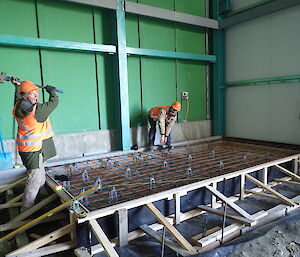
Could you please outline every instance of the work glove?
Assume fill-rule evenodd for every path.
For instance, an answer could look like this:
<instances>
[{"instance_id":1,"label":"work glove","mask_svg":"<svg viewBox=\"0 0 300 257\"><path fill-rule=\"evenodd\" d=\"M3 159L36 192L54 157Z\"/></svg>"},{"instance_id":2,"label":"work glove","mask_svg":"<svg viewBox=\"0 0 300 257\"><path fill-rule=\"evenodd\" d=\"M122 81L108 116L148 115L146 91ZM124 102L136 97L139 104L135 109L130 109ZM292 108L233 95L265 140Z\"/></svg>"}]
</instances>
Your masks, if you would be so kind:
<instances>
[{"instance_id":1,"label":"work glove","mask_svg":"<svg viewBox=\"0 0 300 257\"><path fill-rule=\"evenodd\" d=\"M21 108L26 112L32 112L32 111L34 107L34 103L33 105L30 101L23 98L20 100L21 106Z\"/></svg>"},{"instance_id":2,"label":"work glove","mask_svg":"<svg viewBox=\"0 0 300 257\"><path fill-rule=\"evenodd\" d=\"M13 76L11 77L11 81L15 86L19 86L20 84L19 79L20 81L20 79Z\"/></svg>"},{"instance_id":3,"label":"work glove","mask_svg":"<svg viewBox=\"0 0 300 257\"><path fill-rule=\"evenodd\" d=\"M48 85L45 87L45 89L48 93L52 93L51 92L56 90L56 87Z\"/></svg>"}]
</instances>

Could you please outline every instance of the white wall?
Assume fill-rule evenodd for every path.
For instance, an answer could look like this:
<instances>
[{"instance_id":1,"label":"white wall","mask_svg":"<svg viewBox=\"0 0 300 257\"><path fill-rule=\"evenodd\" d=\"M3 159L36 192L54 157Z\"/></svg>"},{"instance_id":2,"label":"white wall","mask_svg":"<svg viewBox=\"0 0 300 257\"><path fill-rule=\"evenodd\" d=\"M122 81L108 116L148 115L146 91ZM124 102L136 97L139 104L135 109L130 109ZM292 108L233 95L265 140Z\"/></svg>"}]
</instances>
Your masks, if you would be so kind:
<instances>
[{"instance_id":1,"label":"white wall","mask_svg":"<svg viewBox=\"0 0 300 257\"><path fill-rule=\"evenodd\" d=\"M275 77L296 75L300 75L300 53L299 49L300 43L299 23L300 11L300 5L262 17L236 25L226 29L225 43L226 59L226 82L232 82L244 80ZM300 144L300 122L299 118L300 106L300 83L285 83L287 84L273 85L247 86L227 89L226 94L226 135L228 136L295 144Z\"/></svg>"}]
</instances>

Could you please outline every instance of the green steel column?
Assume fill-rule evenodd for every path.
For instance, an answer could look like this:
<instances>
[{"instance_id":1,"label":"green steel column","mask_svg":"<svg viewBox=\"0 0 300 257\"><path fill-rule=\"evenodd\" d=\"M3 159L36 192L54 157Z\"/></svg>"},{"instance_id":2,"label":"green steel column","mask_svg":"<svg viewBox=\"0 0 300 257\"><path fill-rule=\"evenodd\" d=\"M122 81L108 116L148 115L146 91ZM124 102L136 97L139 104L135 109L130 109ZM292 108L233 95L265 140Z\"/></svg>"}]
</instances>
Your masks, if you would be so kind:
<instances>
[{"instance_id":1,"label":"green steel column","mask_svg":"<svg viewBox=\"0 0 300 257\"><path fill-rule=\"evenodd\" d=\"M119 84L118 93L118 106L120 114L120 121L118 125L118 129L120 140L122 150L130 150L131 146L130 120L129 115L129 105L128 82L127 62L126 45L126 38L125 19L124 0L118 0L118 7L116 11L116 22L117 38L118 68L118 86Z\"/></svg>"},{"instance_id":2,"label":"green steel column","mask_svg":"<svg viewBox=\"0 0 300 257\"><path fill-rule=\"evenodd\" d=\"M224 64L225 66L224 42L224 30L219 29L213 31L213 51L218 61L213 65L213 134L219 136L224 135L225 129L225 97L224 93L225 73L225 69ZM213 12L213 19L220 20L221 18L219 14L219 0L213 0L212 10Z\"/></svg>"}]
</instances>

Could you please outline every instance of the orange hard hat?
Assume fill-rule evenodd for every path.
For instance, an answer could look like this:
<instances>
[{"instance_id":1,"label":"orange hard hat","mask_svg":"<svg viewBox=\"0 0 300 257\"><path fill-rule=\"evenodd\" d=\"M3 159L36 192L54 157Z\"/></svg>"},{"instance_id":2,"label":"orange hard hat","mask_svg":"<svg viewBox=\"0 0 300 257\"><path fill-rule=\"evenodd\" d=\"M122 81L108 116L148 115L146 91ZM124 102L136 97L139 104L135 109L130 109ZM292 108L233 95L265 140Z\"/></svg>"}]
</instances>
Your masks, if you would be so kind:
<instances>
[{"instance_id":1,"label":"orange hard hat","mask_svg":"<svg viewBox=\"0 0 300 257\"><path fill-rule=\"evenodd\" d=\"M174 110L179 111L181 110L181 103L178 101L174 101L176 102L173 102L171 106Z\"/></svg>"},{"instance_id":2,"label":"orange hard hat","mask_svg":"<svg viewBox=\"0 0 300 257\"><path fill-rule=\"evenodd\" d=\"M20 87L20 92L21 92L25 93L35 91L40 89L32 82L28 80L24 80L26 81L21 82Z\"/></svg>"}]
</instances>

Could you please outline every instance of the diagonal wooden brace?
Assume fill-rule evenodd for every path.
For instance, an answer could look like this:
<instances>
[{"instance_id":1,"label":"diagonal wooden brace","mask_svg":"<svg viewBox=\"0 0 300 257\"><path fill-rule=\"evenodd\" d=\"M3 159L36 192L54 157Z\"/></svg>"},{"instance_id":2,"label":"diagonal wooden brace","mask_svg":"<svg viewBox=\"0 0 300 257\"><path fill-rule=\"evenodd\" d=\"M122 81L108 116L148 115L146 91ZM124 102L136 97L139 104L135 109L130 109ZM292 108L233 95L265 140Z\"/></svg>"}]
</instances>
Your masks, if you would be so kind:
<instances>
[{"instance_id":1,"label":"diagonal wooden brace","mask_svg":"<svg viewBox=\"0 0 300 257\"><path fill-rule=\"evenodd\" d=\"M274 195L280 200L286 204L290 206L297 206L297 204L293 201L289 199L283 195L279 193L270 187L264 184L258 180L254 178L248 174L246 174L246 178L248 179L258 186L261 187Z\"/></svg>"},{"instance_id":2,"label":"diagonal wooden brace","mask_svg":"<svg viewBox=\"0 0 300 257\"><path fill-rule=\"evenodd\" d=\"M147 203L147 206L149 209L158 220L159 222L165 226L168 230L175 238L183 248L187 250L191 254L196 254L197 252L197 251L179 232L174 226L170 224L160 211L151 203Z\"/></svg>"},{"instance_id":3,"label":"diagonal wooden brace","mask_svg":"<svg viewBox=\"0 0 300 257\"><path fill-rule=\"evenodd\" d=\"M299 181L300 181L300 176L299 176L294 173L293 173L290 171L284 168L279 165L274 165L274 166L284 173L296 180Z\"/></svg>"},{"instance_id":4,"label":"diagonal wooden brace","mask_svg":"<svg viewBox=\"0 0 300 257\"><path fill-rule=\"evenodd\" d=\"M228 204L231 208L237 212L245 218L249 220L254 221L251 215L245 211L236 204L231 200L227 197L211 186L206 186L204 187L210 191L210 192L223 201Z\"/></svg>"}]
</instances>

